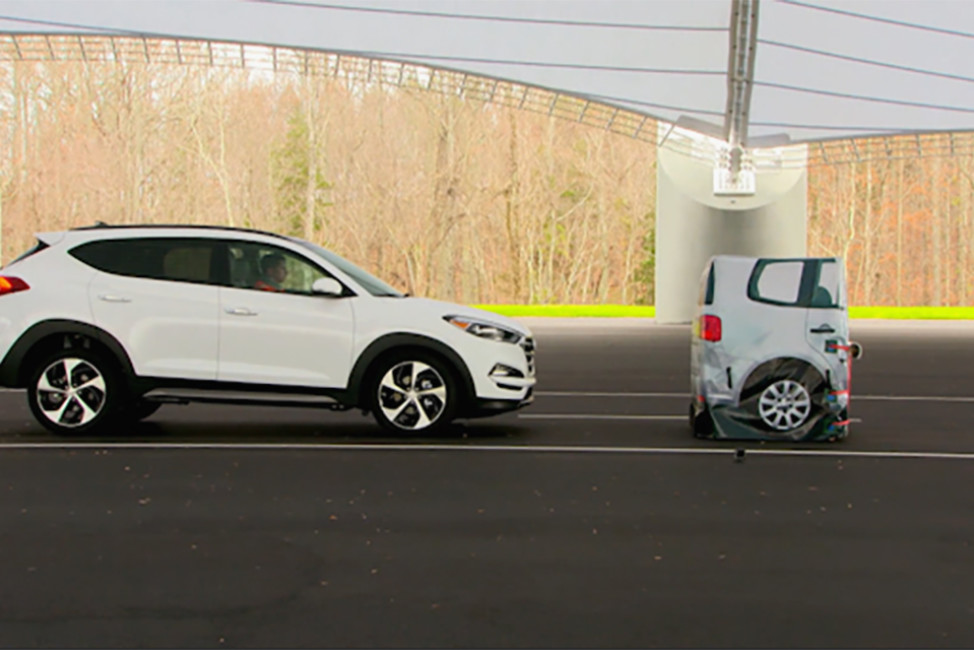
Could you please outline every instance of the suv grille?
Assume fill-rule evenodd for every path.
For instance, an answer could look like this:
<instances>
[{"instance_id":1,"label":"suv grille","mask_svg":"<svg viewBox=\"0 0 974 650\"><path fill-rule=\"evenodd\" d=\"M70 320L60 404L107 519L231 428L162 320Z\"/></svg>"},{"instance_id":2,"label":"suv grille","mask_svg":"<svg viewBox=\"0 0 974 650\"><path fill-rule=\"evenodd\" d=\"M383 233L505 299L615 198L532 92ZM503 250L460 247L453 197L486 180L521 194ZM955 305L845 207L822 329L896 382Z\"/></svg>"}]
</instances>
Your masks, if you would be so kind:
<instances>
[{"instance_id":1,"label":"suv grille","mask_svg":"<svg viewBox=\"0 0 974 650\"><path fill-rule=\"evenodd\" d=\"M523 338L520 345L525 354L529 376L531 377L535 376L535 344L533 338Z\"/></svg>"}]
</instances>

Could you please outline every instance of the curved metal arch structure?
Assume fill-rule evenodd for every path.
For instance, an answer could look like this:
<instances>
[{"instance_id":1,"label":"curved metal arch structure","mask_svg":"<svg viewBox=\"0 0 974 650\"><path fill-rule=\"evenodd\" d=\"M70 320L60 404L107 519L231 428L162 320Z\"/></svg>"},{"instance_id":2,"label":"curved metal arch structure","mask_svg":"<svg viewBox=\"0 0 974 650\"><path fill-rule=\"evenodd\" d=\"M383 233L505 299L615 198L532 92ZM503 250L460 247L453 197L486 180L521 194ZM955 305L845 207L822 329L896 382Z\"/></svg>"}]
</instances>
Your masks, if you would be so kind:
<instances>
[{"instance_id":1,"label":"curved metal arch structure","mask_svg":"<svg viewBox=\"0 0 974 650\"><path fill-rule=\"evenodd\" d=\"M104 63L121 62L154 65L194 65L314 76L339 79L356 84L414 89L451 95L471 100L502 105L580 123L650 143L657 143L657 124L655 119L623 108L550 89L455 70L405 62L371 58L338 52L209 40L156 38L141 36L32 34L2 34L0 38L0 61L15 62L19 61Z\"/></svg>"},{"instance_id":2,"label":"curved metal arch structure","mask_svg":"<svg viewBox=\"0 0 974 650\"><path fill-rule=\"evenodd\" d=\"M665 123L637 111L571 93L440 67L326 51L222 41L111 35L8 33L0 35L0 62L123 62L160 65L195 65L337 78L358 84L374 84L435 92L542 114L595 127L707 161L716 160L722 152L718 138L702 138L691 127ZM808 143L807 156L793 147L770 147L749 152L758 170L938 156L974 155L974 133L932 132L853 139L846 138Z\"/></svg>"}]
</instances>

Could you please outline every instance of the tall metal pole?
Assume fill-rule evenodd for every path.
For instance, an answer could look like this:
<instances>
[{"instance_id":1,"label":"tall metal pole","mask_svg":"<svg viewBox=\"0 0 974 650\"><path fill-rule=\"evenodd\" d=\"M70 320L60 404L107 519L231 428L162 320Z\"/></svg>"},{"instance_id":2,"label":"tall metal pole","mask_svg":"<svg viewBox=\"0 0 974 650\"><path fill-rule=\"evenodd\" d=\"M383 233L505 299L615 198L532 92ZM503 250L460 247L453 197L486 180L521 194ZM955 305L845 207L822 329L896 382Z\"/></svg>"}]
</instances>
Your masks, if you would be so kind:
<instances>
[{"instance_id":1,"label":"tall metal pole","mask_svg":"<svg viewBox=\"0 0 974 650\"><path fill-rule=\"evenodd\" d=\"M759 0L733 0L731 9L727 85L727 100L725 114L724 135L731 152L731 173L735 178L740 170L742 150L747 144L750 102L753 83L757 42Z\"/></svg>"}]
</instances>

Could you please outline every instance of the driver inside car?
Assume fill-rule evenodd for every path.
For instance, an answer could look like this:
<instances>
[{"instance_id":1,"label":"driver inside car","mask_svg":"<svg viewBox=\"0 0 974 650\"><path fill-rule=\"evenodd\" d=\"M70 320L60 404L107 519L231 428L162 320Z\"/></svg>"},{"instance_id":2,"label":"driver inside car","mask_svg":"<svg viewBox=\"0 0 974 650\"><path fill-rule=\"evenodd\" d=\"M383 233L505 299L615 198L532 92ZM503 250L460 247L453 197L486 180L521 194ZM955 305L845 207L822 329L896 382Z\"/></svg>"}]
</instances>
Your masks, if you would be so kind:
<instances>
[{"instance_id":1,"label":"driver inside car","mask_svg":"<svg viewBox=\"0 0 974 650\"><path fill-rule=\"evenodd\" d=\"M284 291L283 284L287 278L288 272L284 256L276 253L272 253L263 257L260 261L261 273L260 279L255 283L254 288L260 290L267 291L280 292Z\"/></svg>"}]
</instances>

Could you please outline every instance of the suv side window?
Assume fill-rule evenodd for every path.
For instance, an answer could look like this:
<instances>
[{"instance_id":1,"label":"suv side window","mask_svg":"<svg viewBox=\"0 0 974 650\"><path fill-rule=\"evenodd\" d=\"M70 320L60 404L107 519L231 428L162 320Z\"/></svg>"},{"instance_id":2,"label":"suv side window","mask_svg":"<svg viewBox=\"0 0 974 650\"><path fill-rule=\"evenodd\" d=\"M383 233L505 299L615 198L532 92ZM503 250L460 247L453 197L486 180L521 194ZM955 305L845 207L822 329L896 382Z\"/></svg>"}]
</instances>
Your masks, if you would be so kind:
<instances>
[{"instance_id":1,"label":"suv side window","mask_svg":"<svg viewBox=\"0 0 974 650\"><path fill-rule=\"evenodd\" d=\"M842 301L844 297L840 295L842 286L841 267L836 261L826 260L816 265L817 276L811 299L811 308L842 308Z\"/></svg>"},{"instance_id":2,"label":"suv side window","mask_svg":"<svg viewBox=\"0 0 974 650\"><path fill-rule=\"evenodd\" d=\"M315 281L331 275L299 254L286 249L258 242L232 241L226 243L226 248L229 266L229 285L237 288L296 294L312 295L311 287Z\"/></svg>"},{"instance_id":3,"label":"suv side window","mask_svg":"<svg viewBox=\"0 0 974 650\"><path fill-rule=\"evenodd\" d=\"M217 284L222 273L215 263L214 240L186 238L137 238L104 240L83 244L71 250L70 254L80 261L101 271L112 274L140 278L206 284Z\"/></svg>"},{"instance_id":4,"label":"suv side window","mask_svg":"<svg viewBox=\"0 0 974 650\"><path fill-rule=\"evenodd\" d=\"M784 306L797 306L801 295L802 279L805 266L805 262L800 260L762 261L757 262L748 286L748 298L761 302Z\"/></svg>"}]
</instances>

